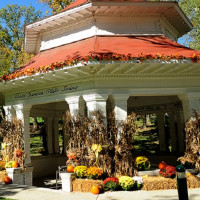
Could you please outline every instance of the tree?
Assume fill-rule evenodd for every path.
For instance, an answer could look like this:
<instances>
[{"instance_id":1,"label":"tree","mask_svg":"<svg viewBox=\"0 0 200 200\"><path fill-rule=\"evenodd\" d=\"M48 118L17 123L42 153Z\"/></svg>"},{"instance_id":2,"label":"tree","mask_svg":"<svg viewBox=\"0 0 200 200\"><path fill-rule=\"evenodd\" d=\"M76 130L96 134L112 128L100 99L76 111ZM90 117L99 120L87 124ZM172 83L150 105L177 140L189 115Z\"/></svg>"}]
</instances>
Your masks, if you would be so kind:
<instances>
[{"instance_id":1,"label":"tree","mask_svg":"<svg viewBox=\"0 0 200 200\"><path fill-rule=\"evenodd\" d=\"M183 10L191 21L193 23L194 27L188 34L183 37L185 45L197 50L200 50L200 0L181 0L180 3L180 5Z\"/></svg>"},{"instance_id":2,"label":"tree","mask_svg":"<svg viewBox=\"0 0 200 200\"><path fill-rule=\"evenodd\" d=\"M14 69L27 62L32 56L28 54L23 50L24 32L24 25L32 22L42 17L41 13L42 15L41 11L35 11L35 8L31 6L26 7L24 6L19 6L16 4L12 5L9 5L5 8L0 9L0 76Z\"/></svg>"},{"instance_id":3,"label":"tree","mask_svg":"<svg viewBox=\"0 0 200 200\"><path fill-rule=\"evenodd\" d=\"M56 13L61 11L62 10L72 2L76 0L39 0L39 2L43 3L49 6L50 9L52 9L52 13Z\"/></svg>"}]
</instances>

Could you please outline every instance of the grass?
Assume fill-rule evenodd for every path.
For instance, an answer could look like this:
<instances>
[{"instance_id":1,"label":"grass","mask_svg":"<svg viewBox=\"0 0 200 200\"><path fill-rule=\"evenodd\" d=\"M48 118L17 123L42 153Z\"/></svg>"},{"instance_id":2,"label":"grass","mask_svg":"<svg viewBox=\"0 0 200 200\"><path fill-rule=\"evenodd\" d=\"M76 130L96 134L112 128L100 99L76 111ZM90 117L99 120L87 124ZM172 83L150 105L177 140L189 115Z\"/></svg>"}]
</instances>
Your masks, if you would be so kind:
<instances>
[{"instance_id":1,"label":"grass","mask_svg":"<svg viewBox=\"0 0 200 200\"><path fill-rule=\"evenodd\" d=\"M7 198L1 197L0 196L0 200L15 200L13 199Z\"/></svg>"}]
</instances>

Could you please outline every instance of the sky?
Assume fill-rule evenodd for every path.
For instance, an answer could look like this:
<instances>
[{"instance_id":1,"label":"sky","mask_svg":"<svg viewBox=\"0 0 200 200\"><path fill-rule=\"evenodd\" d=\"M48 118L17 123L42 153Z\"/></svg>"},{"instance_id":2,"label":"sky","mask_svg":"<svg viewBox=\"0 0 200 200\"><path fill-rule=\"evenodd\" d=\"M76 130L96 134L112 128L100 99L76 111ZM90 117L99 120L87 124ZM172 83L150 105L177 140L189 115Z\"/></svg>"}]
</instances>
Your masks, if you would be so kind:
<instances>
[{"instance_id":1,"label":"sky","mask_svg":"<svg viewBox=\"0 0 200 200\"><path fill-rule=\"evenodd\" d=\"M41 3L38 3L38 0L0 0L0 10L2 7L6 7L8 4L12 5L10 4L15 4L27 6L32 5L34 7L35 7L36 10L39 10L43 12L44 15L46 11L49 10L48 7Z\"/></svg>"}]
</instances>

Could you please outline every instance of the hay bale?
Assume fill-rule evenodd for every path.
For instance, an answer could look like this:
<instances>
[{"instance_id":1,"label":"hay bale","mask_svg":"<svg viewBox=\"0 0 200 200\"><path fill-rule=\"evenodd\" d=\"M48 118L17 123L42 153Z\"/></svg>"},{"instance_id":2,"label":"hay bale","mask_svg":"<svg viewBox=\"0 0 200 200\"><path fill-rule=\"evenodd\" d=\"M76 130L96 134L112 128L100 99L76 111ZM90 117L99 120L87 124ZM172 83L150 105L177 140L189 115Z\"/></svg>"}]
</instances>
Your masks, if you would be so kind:
<instances>
[{"instance_id":1,"label":"hay bale","mask_svg":"<svg viewBox=\"0 0 200 200\"><path fill-rule=\"evenodd\" d=\"M142 189L143 190L164 190L173 189L177 189L177 185L176 178L174 179L166 178L159 176L153 176L151 177L143 177L144 185ZM187 176L187 184L188 188L199 188L200 186L200 178L194 175L191 175Z\"/></svg>"},{"instance_id":2,"label":"hay bale","mask_svg":"<svg viewBox=\"0 0 200 200\"><path fill-rule=\"evenodd\" d=\"M8 176L7 172L5 171L0 171L0 182L3 182L5 177Z\"/></svg>"},{"instance_id":3,"label":"hay bale","mask_svg":"<svg viewBox=\"0 0 200 200\"><path fill-rule=\"evenodd\" d=\"M141 189L144 190L159 190L172 189L176 189L176 181L175 179L171 179L157 176L154 176L150 177L145 177L143 178L144 184L143 188Z\"/></svg>"},{"instance_id":4,"label":"hay bale","mask_svg":"<svg viewBox=\"0 0 200 200\"><path fill-rule=\"evenodd\" d=\"M188 176L187 177L187 182L188 188L199 188L200 186L200 178L199 178L196 176L192 174Z\"/></svg>"},{"instance_id":5,"label":"hay bale","mask_svg":"<svg viewBox=\"0 0 200 200\"><path fill-rule=\"evenodd\" d=\"M91 188L94 184L95 185L99 186L100 190L103 186L103 181L101 180L84 179L74 179L72 182L72 190L76 192L91 192Z\"/></svg>"}]
</instances>

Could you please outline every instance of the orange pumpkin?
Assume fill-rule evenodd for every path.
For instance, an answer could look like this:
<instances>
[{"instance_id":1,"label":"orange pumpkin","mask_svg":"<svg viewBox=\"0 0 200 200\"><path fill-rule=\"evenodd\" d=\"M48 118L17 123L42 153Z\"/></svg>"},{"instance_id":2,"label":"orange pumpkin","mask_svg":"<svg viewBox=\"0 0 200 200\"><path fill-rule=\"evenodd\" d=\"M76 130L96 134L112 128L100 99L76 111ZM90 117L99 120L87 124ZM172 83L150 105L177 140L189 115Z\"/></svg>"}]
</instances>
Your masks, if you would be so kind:
<instances>
[{"instance_id":1,"label":"orange pumpkin","mask_svg":"<svg viewBox=\"0 0 200 200\"><path fill-rule=\"evenodd\" d=\"M159 163L158 166L159 169L163 169L166 168L167 164L163 161Z\"/></svg>"},{"instance_id":2,"label":"orange pumpkin","mask_svg":"<svg viewBox=\"0 0 200 200\"><path fill-rule=\"evenodd\" d=\"M99 194L100 191L98 186L97 185L93 185L91 188L91 192L94 194Z\"/></svg>"},{"instance_id":3,"label":"orange pumpkin","mask_svg":"<svg viewBox=\"0 0 200 200\"><path fill-rule=\"evenodd\" d=\"M13 161L12 164L12 168L17 168L18 166L18 162L17 161Z\"/></svg>"},{"instance_id":4,"label":"orange pumpkin","mask_svg":"<svg viewBox=\"0 0 200 200\"><path fill-rule=\"evenodd\" d=\"M67 172L73 173L74 171L74 167L72 165L68 165L67 168Z\"/></svg>"},{"instance_id":5,"label":"orange pumpkin","mask_svg":"<svg viewBox=\"0 0 200 200\"><path fill-rule=\"evenodd\" d=\"M4 179L4 183L7 184L11 184L12 183L12 179L8 176L7 175Z\"/></svg>"}]
</instances>

